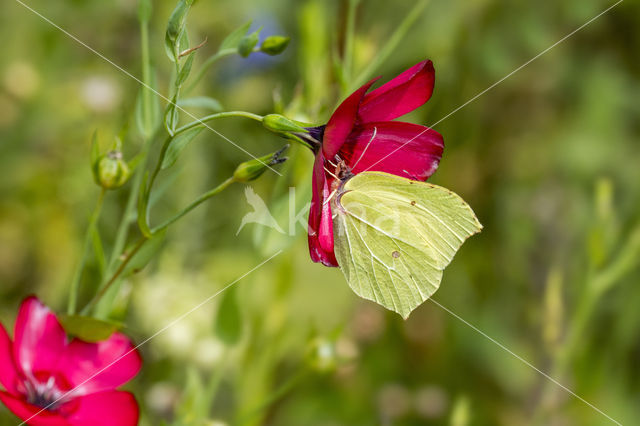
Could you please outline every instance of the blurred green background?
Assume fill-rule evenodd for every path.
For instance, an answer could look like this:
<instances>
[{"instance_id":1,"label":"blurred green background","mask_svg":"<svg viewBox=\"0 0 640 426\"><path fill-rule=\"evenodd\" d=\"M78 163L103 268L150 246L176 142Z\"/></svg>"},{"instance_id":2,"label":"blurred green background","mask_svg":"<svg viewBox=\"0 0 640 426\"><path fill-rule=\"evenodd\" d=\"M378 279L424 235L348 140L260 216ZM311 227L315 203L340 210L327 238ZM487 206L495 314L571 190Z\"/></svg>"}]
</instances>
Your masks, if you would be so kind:
<instances>
[{"instance_id":1,"label":"blurred green background","mask_svg":"<svg viewBox=\"0 0 640 426\"><path fill-rule=\"evenodd\" d=\"M395 425L602 425L614 423L557 386L456 317L464 319L623 424L635 424L640 416L640 269L640 139L640 4L627 0L435 127L445 137L445 154L433 181L456 191L474 208L485 229L466 243L447 270L435 300L451 312L427 301L406 320L352 294L340 272L309 261L302 224L289 231L289 218L309 202L312 154L293 146L279 176L269 171L249 186L268 203L284 234L250 223L236 236L242 217L250 211L242 185L235 185L170 228L162 253L147 268L124 283L117 302L126 333L139 342L281 249L281 254L212 301L142 347L145 368L127 388L135 392L142 409L142 424ZM98 195L89 166L90 138L96 128L104 150L131 120L139 84L17 3L7 0L0 7L0 221L0 320L11 329L20 301L31 292L58 311L63 311L90 212ZM198 0L188 20L192 43L209 40L197 55L196 67L215 50L225 35L249 19L266 34L291 35L292 42L282 56L229 57L219 61L193 93L214 97L226 108L265 114L276 111L301 120L322 124L343 94L334 75L344 36L346 1L299 0ZM432 0L375 73L386 80L427 57L435 63L436 87L431 101L402 120L429 125L440 119L611 5L607 1L579 0L550 1ZM135 0L50 2L29 0L28 4L131 73L140 76L140 43ZM185 150L174 170L163 174L160 186L167 187L154 209L156 223L227 177L247 155L208 130ZM416 3L363 0L357 8L354 75L371 62ZM250 120L228 119L210 125L253 154L264 155L281 147L284 141ZM165 25L175 2L154 0L150 40L160 91L166 94L171 68L163 47ZM111 243L130 187L108 194L99 227L107 249ZM215 328L223 320L240 325L241 340L230 344ZM84 277L82 303L87 301L99 269L93 258ZM140 137L131 129L125 139L125 157L130 158L140 149ZM0 408L1 424L17 424L5 407Z\"/></svg>"}]
</instances>

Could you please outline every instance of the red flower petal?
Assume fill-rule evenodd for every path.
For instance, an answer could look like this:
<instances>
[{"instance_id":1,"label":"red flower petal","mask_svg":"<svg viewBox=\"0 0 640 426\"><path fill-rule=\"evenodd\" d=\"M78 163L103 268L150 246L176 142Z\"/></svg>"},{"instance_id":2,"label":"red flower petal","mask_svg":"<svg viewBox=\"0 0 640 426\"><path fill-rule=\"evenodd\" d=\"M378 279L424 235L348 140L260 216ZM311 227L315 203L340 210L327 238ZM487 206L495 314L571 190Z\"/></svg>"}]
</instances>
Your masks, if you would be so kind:
<instances>
[{"instance_id":1,"label":"red flower petal","mask_svg":"<svg viewBox=\"0 0 640 426\"><path fill-rule=\"evenodd\" d=\"M333 237L332 224L327 224L327 218L331 223L331 212L330 203L324 203L325 198L328 194L325 193L329 186L326 177L324 167L324 158L321 151L316 157L314 165L312 181L312 197L309 214L308 231L308 242L311 259L315 262L320 262L327 266L338 266L333 250ZM324 247L331 248L327 251Z\"/></svg>"},{"instance_id":2,"label":"red flower petal","mask_svg":"<svg viewBox=\"0 0 640 426\"><path fill-rule=\"evenodd\" d=\"M17 416L23 420L32 419L28 421L28 424L34 426L69 426L69 423L61 415L45 410L37 406L30 404L25 400L17 398L5 392L0 391L0 400Z\"/></svg>"},{"instance_id":3,"label":"red flower petal","mask_svg":"<svg viewBox=\"0 0 640 426\"><path fill-rule=\"evenodd\" d=\"M75 410L67 418L69 426L134 426L138 424L139 411L137 403L133 395L129 392L115 391L107 391L84 396L74 399L73 404L77 404Z\"/></svg>"},{"instance_id":4,"label":"red flower petal","mask_svg":"<svg viewBox=\"0 0 640 426\"><path fill-rule=\"evenodd\" d=\"M415 180L425 180L435 172L442 156L444 144L442 137L439 133L426 127L414 124L401 122L373 122L356 127L339 153L341 157L352 170L354 174L366 171L381 171Z\"/></svg>"},{"instance_id":5,"label":"red flower petal","mask_svg":"<svg viewBox=\"0 0 640 426\"><path fill-rule=\"evenodd\" d=\"M58 370L69 382L72 387L79 386L72 395L80 395L114 389L132 379L140 370L142 362L140 356L128 338L120 333L113 333L108 340L95 343L89 343L76 339L69 344L60 360Z\"/></svg>"},{"instance_id":6,"label":"red flower petal","mask_svg":"<svg viewBox=\"0 0 640 426\"><path fill-rule=\"evenodd\" d=\"M432 95L435 77L435 72L431 61L427 60L417 64L399 75L382 86L365 95L361 102L358 112L359 123L392 120L410 112L427 102Z\"/></svg>"},{"instance_id":7,"label":"red flower petal","mask_svg":"<svg viewBox=\"0 0 640 426\"><path fill-rule=\"evenodd\" d=\"M54 371L60 357L66 345L66 334L53 312L32 295L22 303L16 320L14 336L14 359L18 368L27 376L33 375L33 373Z\"/></svg>"},{"instance_id":8,"label":"red flower petal","mask_svg":"<svg viewBox=\"0 0 640 426\"><path fill-rule=\"evenodd\" d=\"M0 381L6 390L13 394L17 393L16 386L20 377L13 358L12 347L12 343L3 326L0 323Z\"/></svg>"},{"instance_id":9,"label":"red flower petal","mask_svg":"<svg viewBox=\"0 0 640 426\"><path fill-rule=\"evenodd\" d=\"M332 115L324 131L322 146L322 150L326 158L333 158L340 148L348 136L356 122L361 101L369 88L378 78L369 81L353 93L341 103Z\"/></svg>"}]
</instances>

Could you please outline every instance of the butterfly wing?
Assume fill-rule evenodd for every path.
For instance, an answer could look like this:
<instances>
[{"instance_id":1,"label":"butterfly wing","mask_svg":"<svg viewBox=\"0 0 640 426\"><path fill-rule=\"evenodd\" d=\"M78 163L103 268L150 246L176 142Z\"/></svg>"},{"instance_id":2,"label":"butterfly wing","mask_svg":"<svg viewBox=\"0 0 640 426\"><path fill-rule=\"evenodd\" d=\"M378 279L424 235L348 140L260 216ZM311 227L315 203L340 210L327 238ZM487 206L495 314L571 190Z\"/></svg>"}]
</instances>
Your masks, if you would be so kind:
<instances>
[{"instance_id":1,"label":"butterfly wing","mask_svg":"<svg viewBox=\"0 0 640 426\"><path fill-rule=\"evenodd\" d=\"M349 179L335 200L334 234L336 258L350 286L359 296L373 301L407 318L411 311L428 299L439 287L443 271L465 240L483 228L470 207L459 196L444 188L424 182L414 181L382 172L363 172Z\"/></svg>"}]
</instances>

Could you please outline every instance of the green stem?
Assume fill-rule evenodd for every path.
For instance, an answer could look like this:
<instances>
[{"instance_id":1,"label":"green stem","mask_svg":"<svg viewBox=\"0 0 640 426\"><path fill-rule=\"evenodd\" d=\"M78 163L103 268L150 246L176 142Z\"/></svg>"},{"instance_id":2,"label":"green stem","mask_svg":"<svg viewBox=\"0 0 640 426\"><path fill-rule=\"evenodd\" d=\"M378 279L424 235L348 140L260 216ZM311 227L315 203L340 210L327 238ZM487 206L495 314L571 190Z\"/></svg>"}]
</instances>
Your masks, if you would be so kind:
<instances>
[{"instance_id":1,"label":"green stem","mask_svg":"<svg viewBox=\"0 0 640 426\"><path fill-rule=\"evenodd\" d=\"M71 283L68 304L67 313L71 315L75 314L80 283L80 282L85 265L89 246L93 237L93 233L101 213L106 190L102 187L96 205L90 217L81 251L81 257L73 276Z\"/></svg>"},{"instance_id":2,"label":"green stem","mask_svg":"<svg viewBox=\"0 0 640 426\"><path fill-rule=\"evenodd\" d=\"M342 65L342 76L345 90L349 85L351 81L351 77L353 58L355 27L355 20L356 10L360 0L348 0L347 12L346 19L345 38Z\"/></svg>"},{"instance_id":3,"label":"green stem","mask_svg":"<svg viewBox=\"0 0 640 426\"><path fill-rule=\"evenodd\" d=\"M155 135L151 134L145 134L142 150L139 155L140 159L130 183L130 191L125 208L120 220L113 245L107 265L106 272L107 275L112 274L125 247L128 236L131 223L131 219L137 206L138 192L145 172L145 168L149 151ZM142 74L144 84L143 91L143 103L144 107L143 116L145 123L145 127L150 133L153 132L152 127L152 110L150 106L152 103L152 94L148 87L152 85L148 32L148 21L142 19L140 23L141 40ZM103 307L105 311L109 309L108 305Z\"/></svg>"},{"instance_id":4,"label":"green stem","mask_svg":"<svg viewBox=\"0 0 640 426\"><path fill-rule=\"evenodd\" d=\"M201 126L205 123L219 118L236 117L241 117L248 118L262 122L263 117L259 115L242 111L229 111L209 115L187 124L177 129L176 130L173 136L168 136L164 142L156 164L147 184L146 196L150 197L153 186L158 175L161 170L166 154L171 143L178 135L196 127ZM145 205L149 206L148 198Z\"/></svg>"},{"instance_id":5,"label":"green stem","mask_svg":"<svg viewBox=\"0 0 640 426\"><path fill-rule=\"evenodd\" d=\"M148 21L140 21L141 43L142 69L142 75L143 81L148 85L151 81L151 73L149 49L148 26ZM143 118L145 125L145 129L149 130L152 126L151 108L149 107L152 103L152 93L146 86L142 88L143 104L145 107L143 110Z\"/></svg>"},{"instance_id":6,"label":"green stem","mask_svg":"<svg viewBox=\"0 0 640 426\"><path fill-rule=\"evenodd\" d=\"M419 17L429 0L422 0L417 2L413 8L397 28L379 52L378 54L358 76L352 83L348 91L350 93L363 84L377 69L380 65L386 61L390 54L394 52L411 27Z\"/></svg>"},{"instance_id":7,"label":"green stem","mask_svg":"<svg viewBox=\"0 0 640 426\"><path fill-rule=\"evenodd\" d=\"M218 60L224 57L237 53L237 48L228 48L230 49L225 49L218 52L207 59L197 73L190 84L185 91L185 93L189 93L199 82L204 76L210 67Z\"/></svg>"},{"instance_id":8,"label":"green stem","mask_svg":"<svg viewBox=\"0 0 640 426\"><path fill-rule=\"evenodd\" d=\"M82 313L84 315L88 314L93 306L97 304L111 287L115 283L130 261L148 240L146 237L142 237L126 255L118 268L110 278L109 280L104 283L96 294L87 305L83 308Z\"/></svg>"},{"instance_id":9,"label":"green stem","mask_svg":"<svg viewBox=\"0 0 640 426\"><path fill-rule=\"evenodd\" d=\"M203 194L194 201L183 210L179 213L166 221L160 225L152 229L152 233L154 234L166 228L173 223L210 198L216 195L221 192L236 181L231 177L226 180L219 185L215 188Z\"/></svg>"},{"instance_id":10,"label":"green stem","mask_svg":"<svg viewBox=\"0 0 640 426\"><path fill-rule=\"evenodd\" d=\"M209 115L201 118L197 120L185 125L177 129L174 134L174 137L186 131L191 129L202 125L207 122L215 120L215 119L231 117L240 117L249 118L257 121L261 123L264 117L259 115L243 111L227 111Z\"/></svg>"}]
</instances>

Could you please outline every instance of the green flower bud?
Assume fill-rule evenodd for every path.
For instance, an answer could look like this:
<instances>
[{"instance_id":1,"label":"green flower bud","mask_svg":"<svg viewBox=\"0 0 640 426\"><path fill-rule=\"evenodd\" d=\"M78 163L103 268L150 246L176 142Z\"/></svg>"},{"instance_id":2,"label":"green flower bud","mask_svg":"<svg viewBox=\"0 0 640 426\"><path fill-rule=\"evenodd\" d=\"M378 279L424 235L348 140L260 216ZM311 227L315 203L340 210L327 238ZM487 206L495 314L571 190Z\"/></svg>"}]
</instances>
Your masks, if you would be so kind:
<instances>
[{"instance_id":1,"label":"green flower bud","mask_svg":"<svg viewBox=\"0 0 640 426\"><path fill-rule=\"evenodd\" d=\"M278 151L268 155L242 163L234 170L233 179L237 182L248 182L256 179L266 171L270 167L274 165L279 164L287 160L287 157L280 157L286 149L290 146L286 145Z\"/></svg>"},{"instance_id":2,"label":"green flower bud","mask_svg":"<svg viewBox=\"0 0 640 426\"><path fill-rule=\"evenodd\" d=\"M253 51L259 40L259 36L260 28L254 32L243 37L240 41L238 48L238 53L244 57L248 57Z\"/></svg>"},{"instance_id":3,"label":"green flower bud","mask_svg":"<svg viewBox=\"0 0 640 426\"><path fill-rule=\"evenodd\" d=\"M274 36L270 36L266 38L260 47L260 51L267 54L272 56L277 55L283 52L286 48L290 41L290 37L284 36L280 36L276 35Z\"/></svg>"},{"instance_id":4,"label":"green flower bud","mask_svg":"<svg viewBox=\"0 0 640 426\"><path fill-rule=\"evenodd\" d=\"M130 176L130 171L128 166L122 157L122 153L119 151L113 150L99 157L93 167L94 178L97 184L101 186L105 189L115 189L120 187L126 183Z\"/></svg>"},{"instance_id":5,"label":"green flower bud","mask_svg":"<svg viewBox=\"0 0 640 426\"><path fill-rule=\"evenodd\" d=\"M277 114L270 114L263 117L262 122L263 126L267 129L274 132L278 133L289 132L300 132L305 133L308 131L306 129L300 126L293 121L281 115Z\"/></svg>"}]
</instances>

